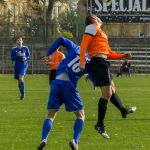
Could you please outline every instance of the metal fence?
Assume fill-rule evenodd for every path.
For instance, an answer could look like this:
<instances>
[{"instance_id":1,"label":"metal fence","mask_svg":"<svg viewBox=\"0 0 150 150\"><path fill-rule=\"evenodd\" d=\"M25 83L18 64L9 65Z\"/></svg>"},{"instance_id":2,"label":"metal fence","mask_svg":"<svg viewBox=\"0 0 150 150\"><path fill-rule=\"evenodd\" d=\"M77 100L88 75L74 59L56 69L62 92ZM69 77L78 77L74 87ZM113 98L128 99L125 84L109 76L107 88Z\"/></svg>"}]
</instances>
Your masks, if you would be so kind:
<instances>
[{"instance_id":1,"label":"metal fence","mask_svg":"<svg viewBox=\"0 0 150 150\"><path fill-rule=\"evenodd\" d=\"M150 45L140 46L142 45L111 45L112 49L122 53L123 52L129 51L131 52L133 57L132 56L131 65L132 73L150 73ZM48 47L47 46L31 45L29 46L31 53L31 59L29 60L29 64L28 73L35 74L47 73L48 71L48 66L44 64L41 60L42 56L44 56L46 53ZM6 74L13 73L13 65L10 58L10 54L12 46L7 46L3 45L5 46L0 46L0 73L2 74ZM111 60L111 69L113 73L116 73L119 69L120 66L122 62L121 60ZM65 51L64 52L65 54Z\"/></svg>"},{"instance_id":2,"label":"metal fence","mask_svg":"<svg viewBox=\"0 0 150 150\"><path fill-rule=\"evenodd\" d=\"M112 50L113 49L120 53L129 52L133 53L132 54L132 59L130 60L131 62L131 71L132 73L136 73L140 74L143 73L145 74L150 73L150 45L140 45L134 44L132 45L120 45L112 46ZM123 60L111 60L111 69L113 73L117 73L119 70Z\"/></svg>"}]
</instances>

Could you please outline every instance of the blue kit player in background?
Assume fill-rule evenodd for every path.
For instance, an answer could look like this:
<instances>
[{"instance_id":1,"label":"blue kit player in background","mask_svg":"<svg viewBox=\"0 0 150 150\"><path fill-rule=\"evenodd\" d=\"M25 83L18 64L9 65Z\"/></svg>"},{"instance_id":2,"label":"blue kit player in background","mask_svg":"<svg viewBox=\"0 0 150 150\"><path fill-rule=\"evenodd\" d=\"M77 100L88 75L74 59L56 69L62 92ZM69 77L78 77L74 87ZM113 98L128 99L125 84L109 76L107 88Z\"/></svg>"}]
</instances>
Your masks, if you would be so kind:
<instances>
[{"instance_id":1,"label":"blue kit player in background","mask_svg":"<svg viewBox=\"0 0 150 150\"><path fill-rule=\"evenodd\" d=\"M56 78L51 84L51 88L49 96L47 108L48 110L48 114L46 119L44 120L42 132L42 137L41 142L38 147L37 149L39 150L43 150L45 146L48 139L48 136L51 130L53 122L55 118L57 112L60 108L61 105L64 104L67 112L74 112L75 116L76 114L76 119L74 123L74 134L72 139L69 143L70 148L73 150L78 150L78 141L81 134L83 128L85 115L84 114L83 104L78 91L77 90L77 85L78 79L85 73L79 70L79 59L80 47L69 40L63 37L59 37L49 48L47 54L48 55L43 58L43 60L47 61L47 59L60 47L58 46L63 46L67 49L67 53L65 59L63 59L61 63L60 63L56 72Z\"/></svg>"},{"instance_id":2,"label":"blue kit player in background","mask_svg":"<svg viewBox=\"0 0 150 150\"><path fill-rule=\"evenodd\" d=\"M11 59L14 63L15 61L14 68L14 77L17 81L18 79L18 85L21 96L20 94L20 100L23 100L25 95L24 79L24 77L26 74L26 73L28 66L28 61L30 58L30 52L28 47L23 45L23 41L22 37L18 37L20 38L17 38L16 42L17 46L12 48L11 55Z\"/></svg>"}]
</instances>

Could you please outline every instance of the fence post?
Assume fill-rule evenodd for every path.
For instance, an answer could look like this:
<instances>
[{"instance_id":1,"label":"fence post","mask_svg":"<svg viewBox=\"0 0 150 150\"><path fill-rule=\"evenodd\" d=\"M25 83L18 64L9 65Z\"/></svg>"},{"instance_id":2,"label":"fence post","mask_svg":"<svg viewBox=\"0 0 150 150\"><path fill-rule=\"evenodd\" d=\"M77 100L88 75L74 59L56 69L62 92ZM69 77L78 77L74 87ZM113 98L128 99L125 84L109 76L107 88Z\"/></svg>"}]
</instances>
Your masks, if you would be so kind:
<instances>
[{"instance_id":1,"label":"fence post","mask_svg":"<svg viewBox=\"0 0 150 150\"><path fill-rule=\"evenodd\" d=\"M34 72L34 63L32 62L34 62L33 58L34 60L33 53L33 44L31 47L31 60L32 58L31 65L31 73L33 76Z\"/></svg>"},{"instance_id":2,"label":"fence post","mask_svg":"<svg viewBox=\"0 0 150 150\"><path fill-rule=\"evenodd\" d=\"M148 73L148 54L147 47L147 43L146 46L146 68L145 73Z\"/></svg>"},{"instance_id":3,"label":"fence post","mask_svg":"<svg viewBox=\"0 0 150 150\"><path fill-rule=\"evenodd\" d=\"M76 37L79 37L78 32L79 34L79 27L78 29L79 26L77 22L76 25Z\"/></svg>"},{"instance_id":4,"label":"fence post","mask_svg":"<svg viewBox=\"0 0 150 150\"><path fill-rule=\"evenodd\" d=\"M3 65L5 65L4 60L4 46L2 46L2 74L4 74L4 70L5 66Z\"/></svg>"}]
</instances>

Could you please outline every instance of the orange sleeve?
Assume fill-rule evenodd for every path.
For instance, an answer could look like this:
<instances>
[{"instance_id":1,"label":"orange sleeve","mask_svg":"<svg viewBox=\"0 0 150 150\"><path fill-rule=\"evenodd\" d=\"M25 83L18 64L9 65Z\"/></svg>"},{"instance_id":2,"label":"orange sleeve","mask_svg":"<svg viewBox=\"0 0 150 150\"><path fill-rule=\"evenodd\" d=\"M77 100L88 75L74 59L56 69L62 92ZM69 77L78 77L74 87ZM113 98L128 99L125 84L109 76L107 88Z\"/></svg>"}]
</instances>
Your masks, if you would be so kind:
<instances>
[{"instance_id":1,"label":"orange sleeve","mask_svg":"<svg viewBox=\"0 0 150 150\"><path fill-rule=\"evenodd\" d=\"M108 52L109 51L108 59L124 59L124 54L120 54L113 51L109 48Z\"/></svg>"},{"instance_id":2,"label":"orange sleeve","mask_svg":"<svg viewBox=\"0 0 150 150\"><path fill-rule=\"evenodd\" d=\"M51 56L48 58L48 62L51 62L52 61L52 57Z\"/></svg>"},{"instance_id":3,"label":"orange sleeve","mask_svg":"<svg viewBox=\"0 0 150 150\"><path fill-rule=\"evenodd\" d=\"M93 38L93 36L88 34L83 34L82 43L81 41L80 48L80 64L85 64L85 54L87 49Z\"/></svg>"}]
</instances>

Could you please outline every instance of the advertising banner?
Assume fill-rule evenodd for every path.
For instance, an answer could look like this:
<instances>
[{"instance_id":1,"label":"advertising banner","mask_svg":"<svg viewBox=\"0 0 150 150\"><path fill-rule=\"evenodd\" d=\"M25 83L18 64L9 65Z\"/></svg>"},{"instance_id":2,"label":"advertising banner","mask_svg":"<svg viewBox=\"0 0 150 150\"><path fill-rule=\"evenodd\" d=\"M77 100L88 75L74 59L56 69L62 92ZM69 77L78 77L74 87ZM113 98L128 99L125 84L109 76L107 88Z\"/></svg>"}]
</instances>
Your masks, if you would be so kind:
<instances>
[{"instance_id":1,"label":"advertising banner","mask_svg":"<svg viewBox=\"0 0 150 150\"><path fill-rule=\"evenodd\" d=\"M87 7L88 13L96 14L98 16L104 21L107 22L150 22L150 0L88 0L88 4Z\"/></svg>"}]
</instances>

